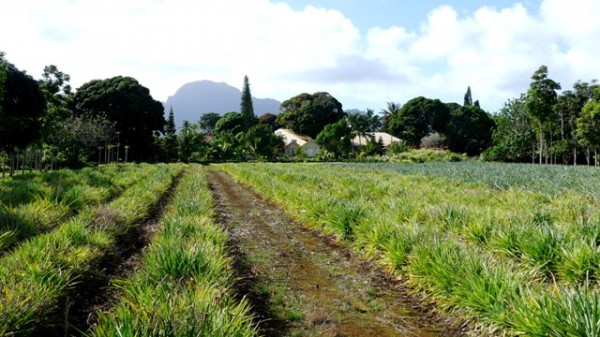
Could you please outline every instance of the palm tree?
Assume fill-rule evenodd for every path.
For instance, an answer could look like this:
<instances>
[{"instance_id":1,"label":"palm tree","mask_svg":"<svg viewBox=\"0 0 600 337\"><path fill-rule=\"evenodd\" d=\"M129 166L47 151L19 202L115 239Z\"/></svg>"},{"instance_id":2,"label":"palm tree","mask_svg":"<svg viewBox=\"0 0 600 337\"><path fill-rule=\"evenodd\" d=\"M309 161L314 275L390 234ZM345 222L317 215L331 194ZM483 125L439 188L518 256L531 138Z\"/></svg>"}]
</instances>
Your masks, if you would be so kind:
<instances>
[{"instance_id":1,"label":"palm tree","mask_svg":"<svg viewBox=\"0 0 600 337\"><path fill-rule=\"evenodd\" d=\"M348 125L352 131L354 135L358 136L359 140L359 144L361 144L361 137L364 137L370 130L369 120L368 120L367 116L359 113L350 113L346 118Z\"/></svg>"},{"instance_id":2,"label":"palm tree","mask_svg":"<svg viewBox=\"0 0 600 337\"><path fill-rule=\"evenodd\" d=\"M368 132L374 132L378 131L381 126L380 116L376 115L373 109L368 108L366 109L366 113L365 115L367 120L368 126Z\"/></svg>"},{"instance_id":3,"label":"palm tree","mask_svg":"<svg viewBox=\"0 0 600 337\"><path fill-rule=\"evenodd\" d=\"M385 132L388 132L389 123L392 116L398 113L401 107L401 105L397 103L393 102L387 102L387 106L386 109L382 109L381 112L383 115L381 125L381 130Z\"/></svg>"}]
</instances>

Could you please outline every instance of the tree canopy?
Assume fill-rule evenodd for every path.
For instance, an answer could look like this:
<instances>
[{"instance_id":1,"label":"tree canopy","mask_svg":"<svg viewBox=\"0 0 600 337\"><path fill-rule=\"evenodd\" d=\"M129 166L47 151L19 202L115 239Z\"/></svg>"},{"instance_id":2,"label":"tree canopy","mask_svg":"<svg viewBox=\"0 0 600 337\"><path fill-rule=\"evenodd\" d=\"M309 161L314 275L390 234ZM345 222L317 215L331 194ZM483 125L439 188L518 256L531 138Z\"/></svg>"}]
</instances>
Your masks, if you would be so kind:
<instances>
[{"instance_id":1,"label":"tree canopy","mask_svg":"<svg viewBox=\"0 0 600 337\"><path fill-rule=\"evenodd\" d=\"M489 117L487 113L477 106L473 105L466 105L452 110L450 120L445 132L449 150L459 153L465 153L470 156L479 155L492 144L492 134L495 127L494 121Z\"/></svg>"},{"instance_id":2,"label":"tree canopy","mask_svg":"<svg viewBox=\"0 0 600 337\"><path fill-rule=\"evenodd\" d=\"M224 114L217 122L213 130L213 133L227 132L234 135L241 132L245 132L244 128L246 124L245 116L238 112L234 111Z\"/></svg>"},{"instance_id":3,"label":"tree canopy","mask_svg":"<svg viewBox=\"0 0 600 337\"><path fill-rule=\"evenodd\" d=\"M307 135L314 138L324 129L326 125L337 122L345 116L341 103L327 92L318 92L313 94L303 93L284 101L281 105L282 112L278 115L277 122L282 125L298 133Z\"/></svg>"},{"instance_id":4,"label":"tree canopy","mask_svg":"<svg viewBox=\"0 0 600 337\"><path fill-rule=\"evenodd\" d=\"M207 112L209 113L205 113L200 117L199 124L200 128L205 132L211 132L215 127L217 123L222 116L220 114L213 112Z\"/></svg>"},{"instance_id":5,"label":"tree canopy","mask_svg":"<svg viewBox=\"0 0 600 337\"><path fill-rule=\"evenodd\" d=\"M329 124L317 135L316 140L318 144L335 155L336 159L348 154L351 149L352 131L345 120L342 119L334 123Z\"/></svg>"},{"instance_id":6,"label":"tree canopy","mask_svg":"<svg viewBox=\"0 0 600 337\"><path fill-rule=\"evenodd\" d=\"M154 100L146 87L142 86L138 81L130 77L117 76L109 79L90 81L79 88L73 99L74 110L78 115L86 113L97 116L104 116L109 120L115 122L121 143L130 147L130 158L138 160L148 160L153 154L154 147L153 136L163 132L165 124L164 109L161 102Z\"/></svg>"},{"instance_id":7,"label":"tree canopy","mask_svg":"<svg viewBox=\"0 0 600 337\"><path fill-rule=\"evenodd\" d=\"M527 94L526 109L531 118L538 123L538 133L540 142L539 149L539 162L542 163L542 159L544 156L544 129L549 121L553 118L554 106L557 100L557 93L556 91L561 89L560 83L559 84L548 77L548 68L543 64L539 69L534 72L530 86Z\"/></svg>"},{"instance_id":8,"label":"tree canopy","mask_svg":"<svg viewBox=\"0 0 600 337\"><path fill-rule=\"evenodd\" d=\"M450 112L447 106L438 99L433 100L422 96L410 100L394 113L390 116L388 124L388 131L397 137L405 140L409 142L415 147L419 147L422 138L432 132L437 132L444 133L450 118Z\"/></svg>"},{"instance_id":9,"label":"tree canopy","mask_svg":"<svg viewBox=\"0 0 600 337\"><path fill-rule=\"evenodd\" d=\"M24 148L39 137L40 131L40 124L39 120L46 110L46 100L37 82L30 76L2 58L0 61L0 80L2 80L2 88L3 96L0 102L0 148L10 152L17 148Z\"/></svg>"}]
</instances>

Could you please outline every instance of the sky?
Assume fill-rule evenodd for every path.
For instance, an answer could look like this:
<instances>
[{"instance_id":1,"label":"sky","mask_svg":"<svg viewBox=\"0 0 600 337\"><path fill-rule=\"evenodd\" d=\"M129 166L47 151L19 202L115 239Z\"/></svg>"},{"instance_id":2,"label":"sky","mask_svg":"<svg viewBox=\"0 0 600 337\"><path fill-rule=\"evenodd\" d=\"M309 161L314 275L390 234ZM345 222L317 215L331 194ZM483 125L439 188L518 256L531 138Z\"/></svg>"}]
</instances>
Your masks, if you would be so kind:
<instances>
[{"instance_id":1,"label":"sky","mask_svg":"<svg viewBox=\"0 0 600 337\"><path fill-rule=\"evenodd\" d=\"M76 88L93 79L103 79L119 75L133 77L149 89L154 98L163 102L185 83L200 80L224 82L241 89L244 75L249 77L251 91L254 97L285 100L303 92L326 91L338 99L345 109L383 109L387 102L404 103L414 97L423 96L461 104L468 85L483 108L492 113L497 112L507 100L527 91L532 73L543 64L549 68L549 76L569 90L576 80L590 81L600 77L600 1L596 0L454 0L319 0L29 0L0 0L0 51L6 52L6 59L35 78L40 78L45 65L53 64L71 76L71 86Z\"/></svg>"}]
</instances>

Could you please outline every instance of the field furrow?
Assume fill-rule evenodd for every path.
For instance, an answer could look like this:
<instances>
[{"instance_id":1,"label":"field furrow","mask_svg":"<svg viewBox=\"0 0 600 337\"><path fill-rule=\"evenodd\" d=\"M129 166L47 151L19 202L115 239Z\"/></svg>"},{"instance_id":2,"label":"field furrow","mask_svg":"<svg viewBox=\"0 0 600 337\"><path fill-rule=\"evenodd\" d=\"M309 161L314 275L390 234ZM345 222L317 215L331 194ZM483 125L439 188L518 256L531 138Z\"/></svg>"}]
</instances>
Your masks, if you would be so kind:
<instances>
[{"instance_id":1,"label":"field furrow","mask_svg":"<svg viewBox=\"0 0 600 337\"><path fill-rule=\"evenodd\" d=\"M177 189L156 233L133 275L113 282L118 295L113 306L100 314L99 321L91 332L92 336L255 336L256 332L252 324L248 306L245 300L238 302L231 291L234 277L227 254L227 235L214 220L212 197L208 189L203 171L199 166L192 166Z\"/></svg>"},{"instance_id":2,"label":"field furrow","mask_svg":"<svg viewBox=\"0 0 600 337\"><path fill-rule=\"evenodd\" d=\"M261 332L269 336L438 336L460 336L460 329L449 322L443 322L424 310L415 308L415 298L408 296L405 288L348 250L334 244L328 238L307 230L287 216L275 206L264 201L245 186L237 184L224 172L210 171L210 181L218 204L233 241L239 248L239 257L250 274L248 280L254 284L244 286L254 306L262 309L264 323Z\"/></svg>"},{"instance_id":3,"label":"field furrow","mask_svg":"<svg viewBox=\"0 0 600 337\"><path fill-rule=\"evenodd\" d=\"M600 328L594 323L599 321L600 304L595 281L598 275L600 219L597 197L581 184L570 190L566 189L568 181L559 179L554 187L547 182L523 186L508 181L512 167L506 166L504 174L491 183L490 176L469 175L470 165L445 166L445 171L438 166L384 165L322 165L243 164L222 166L225 170L282 206L297 219L337 236L368 257L377 259L403 278L408 285L424 294L433 302L464 317L475 318L480 331L501 331L510 335L557 336L592 336L600 334ZM515 181L522 179L523 166L516 166ZM532 182L538 179L534 171L527 171ZM552 173L541 171L541 180ZM597 173L584 170L589 176Z\"/></svg>"},{"instance_id":4,"label":"field furrow","mask_svg":"<svg viewBox=\"0 0 600 337\"><path fill-rule=\"evenodd\" d=\"M103 271L97 269L97 263L115 246L119 239L151 214L183 168L179 165L157 165L157 170L151 174L144 177L111 202L96 208L90 208L58 226L55 230L38 236L18 246L14 251L0 258L0 335L65 335L69 333L69 309L78 296L72 291L86 274Z\"/></svg>"}]
</instances>

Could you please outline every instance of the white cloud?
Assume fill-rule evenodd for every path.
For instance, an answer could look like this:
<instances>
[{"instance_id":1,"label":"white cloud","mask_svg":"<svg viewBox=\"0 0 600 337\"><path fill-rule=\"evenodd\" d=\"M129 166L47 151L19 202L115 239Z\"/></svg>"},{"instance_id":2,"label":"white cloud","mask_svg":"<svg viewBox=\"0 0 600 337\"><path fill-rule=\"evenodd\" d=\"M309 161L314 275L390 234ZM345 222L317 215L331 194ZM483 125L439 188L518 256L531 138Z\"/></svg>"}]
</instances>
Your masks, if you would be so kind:
<instances>
[{"instance_id":1,"label":"white cloud","mask_svg":"<svg viewBox=\"0 0 600 337\"><path fill-rule=\"evenodd\" d=\"M600 45L596 41L600 33L600 3L596 0L571 0L567 6L563 0L543 0L538 11L530 12L520 3L506 8L483 7L472 13L459 13L449 5L433 9L417 31L403 27L373 27L362 32L340 12L311 6L299 11L291 9L288 5L267 0L233 0L211 1L175 0L110 0L98 1L54 0L22 0L5 2L0 15L0 49L7 52L7 59L37 78L46 64L54 64L71 75L74 88L92 79L121 75L133 76L150 89L155 98L164 100L184 83L202 79L221 80L241 88L243 75L250 77L254 96L284 100L301 92L329 91L348 108L363 107L382 108L386 101L402 102L419 95L460 102L468 84L485 108L495 111L507 100L526 90L532 73L543 63L549 67L551 76L568 88L576 79L589 80L600 75Z\"/></svg>"},{"instance_id":2,"label":"white cloud","mask_svg":"<svg viewBox=\"0 0 600 337\"><path fill-rule=\"evenodd\" d=\"M157 1L81 1L59 0L50 2L27 0L14 3L12 11L0 11L0 31L13 33L0 36L0 48L7 52L7 59L37 77L46 64L53 63L71 75L75 87L89 80L122 74L134 76L150 89L156 98L163 100L185 82L201 79L223 80L240 87L245 73L256 85L252 92L258 95L290 95L277 80L283 74L334 66L339 57L354 53L360 42L360 32L350 21L337 11L308 7L302 11L293 11L288 5L262 0L191 1L181 0Z\"/></svg>"},{"instance_id":3,"label":"white cloud","mask_svg":"<svg viewBox=\"0 0 600 337\"><path fill-rule=\"evenodd\" d=\"M600 49L595 38L600 36L600 22L594 18L600 16L600 2L593 0L576 0L568 3L568 9L562 0L543 0L539 13L529 13L523 5L517 3L511 7L500 9L484 7L464 17L460 17L452 7L442 6L432 11L416 36L411 36L409 44L392 49L379 47L386 55L404 55L393 60L395 68L414 67L408 84L399 84L396 91L402 95L401 102L417 95L437 97L447 101L461 101L467 86L472 86L475 97L481 100L484 107L496 112L507 99L514 97L527 90L532 73L542 64L549 66L551 78L563 83L563 88L568 88L578 79L591 80L600 74L600 63L597 59ZM370 31L368 35L371 41L377 41L377 45L384 46L384 35L392 35L389 39L391 45L396 45L396 40L393 36L399 27L392 27L384 30L378 28ZM586 13L581 15L568 13Z\"/></svg>"}]
</instances>

